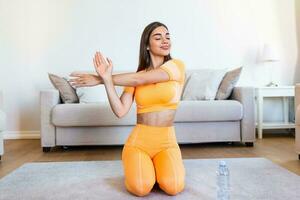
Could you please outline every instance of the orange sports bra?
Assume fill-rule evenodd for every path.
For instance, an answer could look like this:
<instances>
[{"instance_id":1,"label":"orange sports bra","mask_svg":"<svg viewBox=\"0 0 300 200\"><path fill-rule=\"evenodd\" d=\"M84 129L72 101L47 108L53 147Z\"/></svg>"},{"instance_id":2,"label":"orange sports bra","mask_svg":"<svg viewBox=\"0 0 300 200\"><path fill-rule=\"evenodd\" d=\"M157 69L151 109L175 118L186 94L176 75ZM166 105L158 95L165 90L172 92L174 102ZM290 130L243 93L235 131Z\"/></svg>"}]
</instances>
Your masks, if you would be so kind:
<instances>
[{"instance_id":1,"label":"orange sports bra","mask_svg":"<svg viewBox=\"0 0 300 200\"><path fill-rule=\"evenodd\" d=\"M142 113L159 111L167 109L177 109L180 99L184 83L185 77L185 65L181 60L177 59L171 59L159 67L169 74L169 81L163 82L154 83L145 85L140 85L135 87L127 86L124 87L124 92L128 92L133 94L137 105L137 113Z\"/></svg>"}]
</instances>

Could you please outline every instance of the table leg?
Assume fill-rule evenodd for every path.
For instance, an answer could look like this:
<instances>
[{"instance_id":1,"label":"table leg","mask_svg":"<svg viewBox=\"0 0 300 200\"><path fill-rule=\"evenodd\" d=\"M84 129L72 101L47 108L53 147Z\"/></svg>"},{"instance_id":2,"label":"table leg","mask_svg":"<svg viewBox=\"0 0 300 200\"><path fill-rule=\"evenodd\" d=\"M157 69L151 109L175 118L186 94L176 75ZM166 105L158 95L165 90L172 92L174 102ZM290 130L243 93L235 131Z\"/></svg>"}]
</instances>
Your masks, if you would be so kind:
<instances>
[{"instance_id":1,"label":"table leg","mask_svg":"<svg viewBox=\"0 0 300 200\"><path fill-rule=\"evenodd\" d=\"M262 139L263 135L262 133L263 131L263 97L260 95L259 94L257 98L258 102L257 100L258 112L257 110L258 116L257 115L258 120L258 138L261 139Z\"/></svg>"},{"instance_id":2,"label":"table leg","mask_svg":"<svg viewBox=\"0 0 300 200\"><path fill-rule=\"evenodd\" d=\"M287 123L289 122L289 102L288 97L283 97L283 108L284 118L284 122Z\"/></svg>"}]
</instances>

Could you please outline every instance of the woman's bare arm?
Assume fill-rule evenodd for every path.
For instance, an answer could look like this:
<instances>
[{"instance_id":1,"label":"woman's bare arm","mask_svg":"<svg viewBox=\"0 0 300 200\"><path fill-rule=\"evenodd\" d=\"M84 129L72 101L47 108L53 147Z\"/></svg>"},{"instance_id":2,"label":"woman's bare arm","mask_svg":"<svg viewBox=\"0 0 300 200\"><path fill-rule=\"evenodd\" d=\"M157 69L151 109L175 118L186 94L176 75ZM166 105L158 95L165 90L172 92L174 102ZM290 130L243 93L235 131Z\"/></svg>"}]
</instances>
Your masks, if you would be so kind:
<instances>
[{"instance_id":1,"label":"woman's bare arm","mask_svg":"<svg viewBox=\"0 0 300 200\"><path fill-rule=\"evenodd\" d=\"M112 80L114 84L114 85L121 86L131 86L135 87L139 85L152 84L150 83L164 82L169 80L169 77L167 73L163 70L158 68L150 71L145 71L133 72L116 74L112 75ZM69 81L73 86L78 87L93 86L101 84L104 84L103 80L100 76L92 74L86 74L74 72L69 76L78 77Z\"/></svg>"},{"instance_id":2,"label":"woman's bare arm","mask_svg":"<svg viewBox=\"0 0 300 200\"><path fill-rule=\"evenodd\" d=\"M95 68L97 73L101 79L103 81L109 101L111 108L115 115L119 118L123 117L129 110L132 104L133 100L133 94L125 92L124 91L120 99L115 89L112 77L112 73L113 65L111 60L107 58L105 61L105 59L101 54L100 52L97 52L93 60Z\"/></svg>"},{"instance_id":3,"label":"woman's bare arm","mask_svg":"<svg viewBox=\"0 0 300 200\"><path fill-rule=\"evenodd\" d=\"M129 73L117 74L113 75L113 81L115 85L130 86L136 86L143 85L160 82L164 82L169 80L169 76L168 75L164 70L158 68L148 71L141 71L137 73Z\"/></svg>"},{"instance_id":4,"label":"woman's bare arm","mask_svg":"<svg viewBox=\"0 0 300 200\"><path fill-rule=\"evenodd\" d=\"M127 114L133 102L133 94L125 92L124 91L120 98L115 89L112 79L105 79L104 82L105 87L109 101L111 107L115 115L119 118L121 118Z\"/></svg>"}]
</instances>

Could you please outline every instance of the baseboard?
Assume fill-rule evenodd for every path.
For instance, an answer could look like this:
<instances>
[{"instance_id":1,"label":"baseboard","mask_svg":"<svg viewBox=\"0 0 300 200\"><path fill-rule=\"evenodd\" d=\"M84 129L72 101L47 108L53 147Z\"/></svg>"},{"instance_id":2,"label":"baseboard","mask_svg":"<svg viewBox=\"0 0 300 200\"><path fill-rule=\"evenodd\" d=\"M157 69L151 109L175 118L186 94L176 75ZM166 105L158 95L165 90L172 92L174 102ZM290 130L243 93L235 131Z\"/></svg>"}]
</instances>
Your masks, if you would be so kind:
<instances>
[{"instance_id":1,"label":"baseboard","mask_svg":"<svg viewBox=\"0 0 300 200\"><path fill-rule=\"evenodd\" d=\"M3 138L4 140L13 139L40 139L40 131L4 131L3 134Z\"/></svg>"}]
</instances>

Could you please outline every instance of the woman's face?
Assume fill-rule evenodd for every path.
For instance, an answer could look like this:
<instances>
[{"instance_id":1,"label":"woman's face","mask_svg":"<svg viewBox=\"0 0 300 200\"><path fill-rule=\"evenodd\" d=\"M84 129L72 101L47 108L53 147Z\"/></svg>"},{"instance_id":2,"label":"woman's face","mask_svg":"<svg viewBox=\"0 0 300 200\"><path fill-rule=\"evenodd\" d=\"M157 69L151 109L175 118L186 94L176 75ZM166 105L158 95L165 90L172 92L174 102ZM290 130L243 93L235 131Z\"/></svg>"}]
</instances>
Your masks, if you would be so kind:
<instances>
[{"instance_id":1,"label":"woman's face","mask_svg":"<svg viewBox=\"0 0 300 200\"><path fill-rule=\"evenodd\" d=\"M160 26L156 28L155 28L152 32L149 39L149 50L153 55L160 56L166 56L170 54L170 50L171 46L170 36L168 31L164 26Z\"/></svg>"}]
</instances>

